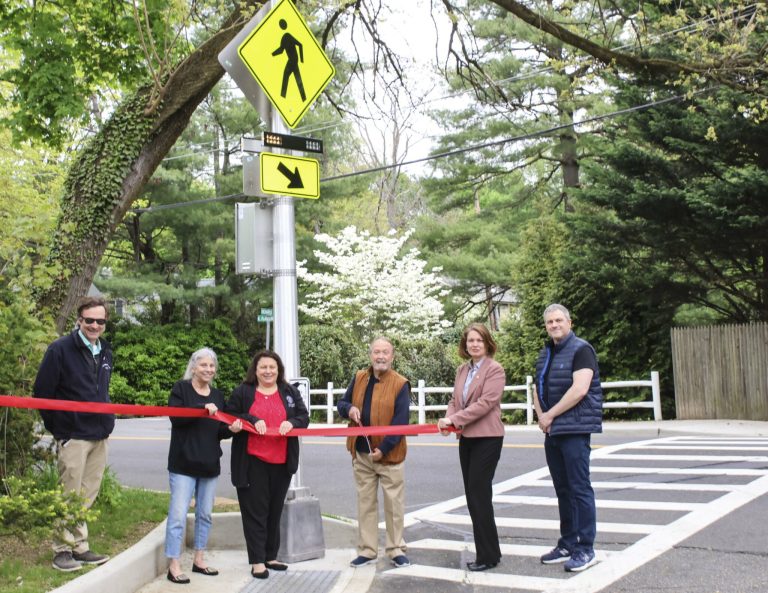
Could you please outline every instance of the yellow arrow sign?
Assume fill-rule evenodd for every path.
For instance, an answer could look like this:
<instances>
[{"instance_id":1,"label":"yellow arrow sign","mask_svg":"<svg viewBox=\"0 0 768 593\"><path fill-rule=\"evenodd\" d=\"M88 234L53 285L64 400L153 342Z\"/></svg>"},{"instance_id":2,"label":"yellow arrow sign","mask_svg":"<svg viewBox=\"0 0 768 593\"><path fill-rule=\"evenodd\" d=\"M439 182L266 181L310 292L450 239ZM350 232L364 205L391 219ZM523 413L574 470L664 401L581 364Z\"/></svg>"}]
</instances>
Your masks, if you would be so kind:
<instances>
[{"instance_id":1,"label":"yellow arrow sign","mask_svg":"<svg viewBox=\"0 0 768 593\"><path fill-rule=\"evenodd\" d=\"M319 162L314 159L302 158L271 153L263 152L259 154L261 188L263 193L292 196L302 198L319 199Z\"/></svg>"},{"instance_id":2,"label":"yellow arrow sign","mask_svg":"<svg viewBox=\"0 0 768 593\"><path fill-rule=\"evenodd\" d=\"M290 0L282 0L266 16L238 48L240 58L263 89L288 126L294 128L334 75L335 69L311 32L303 18Z\"/></svg>"}]
</instances>

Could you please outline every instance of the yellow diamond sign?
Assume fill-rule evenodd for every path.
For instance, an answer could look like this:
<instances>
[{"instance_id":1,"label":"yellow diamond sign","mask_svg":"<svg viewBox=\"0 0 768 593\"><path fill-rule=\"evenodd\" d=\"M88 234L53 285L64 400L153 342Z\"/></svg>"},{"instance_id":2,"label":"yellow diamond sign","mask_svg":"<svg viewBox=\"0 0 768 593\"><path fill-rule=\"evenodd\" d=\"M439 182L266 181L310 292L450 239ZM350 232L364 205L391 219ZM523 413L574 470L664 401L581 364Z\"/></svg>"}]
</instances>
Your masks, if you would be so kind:
<instances>
[{"instance_id":1,"label":"yellow diamond sign","mask_svg":"<svg viewBox=\"0 0 768 593\"><path fill-rule=\"evenodd\" d=\"M315 199L319 198L319 163L316 159L302 158L271 153L261 152L259 156L261 189L263 193L273 194Z\"/></svg>"},{"instance_id":2,"label":"yellow diamond sign","mask_svg":"<svg viewBox=\"0 0 768 593\"><path fill-rule=\"evenodd\" d=\"M243 62L263 89L288 126L294 128L334 75L335 69L291 0L283 0L270 11L253 31L239 46L238 53Z\"/></svg>"}]
</instances>

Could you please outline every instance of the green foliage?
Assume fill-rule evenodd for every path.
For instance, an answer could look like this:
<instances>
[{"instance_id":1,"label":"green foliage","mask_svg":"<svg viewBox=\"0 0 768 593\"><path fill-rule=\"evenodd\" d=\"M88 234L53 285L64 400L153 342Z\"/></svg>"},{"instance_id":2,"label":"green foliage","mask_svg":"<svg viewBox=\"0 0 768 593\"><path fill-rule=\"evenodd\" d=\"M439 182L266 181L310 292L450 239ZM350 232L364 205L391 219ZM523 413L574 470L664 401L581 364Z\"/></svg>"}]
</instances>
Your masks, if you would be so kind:
<instances>
[{"instance_id":1,"label":"green foliage","mask_svg":"<svg viewBox=\"0 0 768 593\"><path fill-rule=\"evenodd\" d=\"M339 327L319 324L301 324L299 328L300 362L302 374L310 379L311 388L325 387L328 382L332 382L337 386L344 386L349 382L355 371L367 364L367 350L366 345L362 343L347 331Z\"/></svg>"},{"instance_id":2,"label":"green foliage","mask_svg":"<svg viewBox=\"0 0 768 593\"><path fill-rule=\"evenodd\" d=\"M89 112L93 101L108 101L111 93L134 89L139 82L149 77L143 44L154 43L153 49L146 48L153 60L152 69L160 76L179 55L187 38L174 31L180 19L175 3L164 0L147 0L136 4L138 21L144 30L140 32L133 11L133 3L74 0L29 3L23 0L7 0L0 9L0 42L5 50L19 56L18 62L4 69L1 76L12 88L8 102L11 106L4 119L16 139L37 138L55 146L65 143L72 121L86 126L96 114Z\"/></svg>"},{"instance_id":3,"label":"green foliage","mask_svg":"<svg viewBox=\"0 0 768 593\"><path fill-rule=\"evenodd\" d=\"M117 476L111 468L107 466L103 475L100 489L94 504L99 508L107 507L114 508L119 506L123 499L124 489L118 480Z\"/></svg>"},{"instance_id":4,"label":"green foliage","mask_svg":"<svg viewBox=\"0 0 768 593\"><path fill-rule=\"evenodd\" d=\"M429 340L425 339L413 340L394 339L395 357L393 366L398 372L408 378L412 382L412 387L416 387L418 380L424 380L427 386L453 386L457 366L462 362L458 357L456 344L450 343L435 339Z\"/></svg>"},{"instance_id":5,"label":"green foliage","mask_svg":"<svg viewBox=\"0 0 768 593\"><path fill-rule=\"evenodd\" d=\"M664 303L691 304L709 309L722 321L741 323L768 319L768 276L765 263L768 252L768 206L763 198L768 190L766 136L768 122L758 123L737 114L743 96L721 89L690 107L674 102L647 112L633 114L630 120L631 138L625 138L625 127L613 130L603 152L605 162L599 167L587 167L590 182L581 196L594 208L580 226L592 250L613 251L627 264L641 266L657 276L652 286L657 300L662 301L658 291L664 291ZM645 100L642 89L626 88L622 96L629 104Z\"/></svg>"},{"instance_id":6,"label":"green foliage","mask_svg":"<svg viewBox=\"0 0 768 593\"><path fill-rule=\"evenodd\" d=\"M40 487L34 474L26 477L8 476L3 480L4 493L0 497L0 535L13 535L22 539L30 538L41 538L49 536L54 528L71 528L84 521L93 521L98 515L95 511L87 509L81 496L73 492L64 493L59 485Z\"/></svg>"},{"instance_id":7,"label":"green foliage","mask_svg":"<svg viewBox=\"0 0 768 593\"><path fill-rule=\"evenodd\" d=\"M166 405L173 384L182 378L191 354L202 347L212 348L217 354L219 366L214 384L226 395L242 380L249 361L245 346L235 338L228 324L221 320L202 322L193 327L178 323L166 325L138 325L125 321L117 324L112 342L114 350L115 367L110 390L112 400L117 403L133 403L143 405Z\"/></svg>"}]
</instances>

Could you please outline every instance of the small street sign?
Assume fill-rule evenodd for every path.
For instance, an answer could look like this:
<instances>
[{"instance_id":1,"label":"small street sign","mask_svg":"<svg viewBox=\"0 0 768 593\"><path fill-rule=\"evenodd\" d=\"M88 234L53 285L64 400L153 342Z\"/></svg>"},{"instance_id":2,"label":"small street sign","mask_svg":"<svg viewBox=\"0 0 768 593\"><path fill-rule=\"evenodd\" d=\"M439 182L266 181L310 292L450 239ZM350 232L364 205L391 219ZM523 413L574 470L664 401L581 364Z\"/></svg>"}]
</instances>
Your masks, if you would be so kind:
<instances>
[{"instance_id":1,"label":"small street sign","mask_svg":"<svg viewBox=\"0 0 768 593\"><path fill-rule=\"evenodd\" d=\"M257 321L260 322L270 322L274 321L272 316L264 315L258 315L257 317Z\"/></svg>"},{"instance_id":2,"label":"small street sign","mask_svg":"<svg viewBox=\"0 0 768 593\"><path fill-rule=\"evenodd\" d=\"M261 308L260 311L260 315L271 317L273 314L273 309L271 308Z\"/></svg>"},{"instance_id":3,"label":"small street sign","mask_svg":"<svg viewBox=\"0 0 768 593\"><path fill-rule=\"evenodd\" d=\"M259 154L261 188L262 192L267 194L286 195L295 197L315 199L319 198L319 162L314 159L303 158L264 152Z\"/></svg>"},{"instance_id":4,"label":"small street sign","mask_svg":"<svg viewBox=\"0 0 768 593\"><path fill-rule=\"evenodd\" d=\"M238 48L240 58L263 89L289 128L295 128L303 116L335 74L335 69L301 15L290 0L282 0L266 16Z\"/></svg>"}]
</instances>

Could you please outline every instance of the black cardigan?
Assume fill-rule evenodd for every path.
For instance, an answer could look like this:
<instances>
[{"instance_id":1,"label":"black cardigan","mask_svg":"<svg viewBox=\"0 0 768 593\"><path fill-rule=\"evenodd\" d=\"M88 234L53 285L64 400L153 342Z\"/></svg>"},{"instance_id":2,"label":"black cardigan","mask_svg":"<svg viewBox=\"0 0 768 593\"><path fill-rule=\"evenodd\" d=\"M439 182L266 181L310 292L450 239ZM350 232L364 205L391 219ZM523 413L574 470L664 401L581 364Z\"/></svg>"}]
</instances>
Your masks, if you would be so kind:
<instances>
[{"instance_id":1,"label":"black cardigan","mask_svg":"<svg viewBox=\"0 0 768 593\"><path fill-rule=\"evenodd\" d=\"M288 383L278 384L278 390L286 412L286 419L296 428L306 428L309 423L309 413L298 390ZM248 487L247 471L249 456L247 450L248 432L243 431L234 434L231 453L231 476L233 487ZM260 419L248 413L254 401L256 385L243 383L234 390L225 407L224 411L254 424ZM286 468L291 475L298 470L299 452L299 446L298 437L288 437Z\"/></svg>"},{"instance_id":2,"label":"black cardigan","mask_svg":"<svg viewBox=\"0 0 768 593\"><path fill-rule=\"evenodd\" d=\"M168 470L173 473L202 478L210 478L220 475L220 458L222 454L220 440L233 436L227 425L211 418L170 417L172 428L168 459ZM224 408L224 396L218 389L211 387L210 396L201 396L194 388L190 380L180 380L173 387L168 402L168 406L203 409L207 403L214 403L222 412Z\"/></svg>"}]
</instances>

